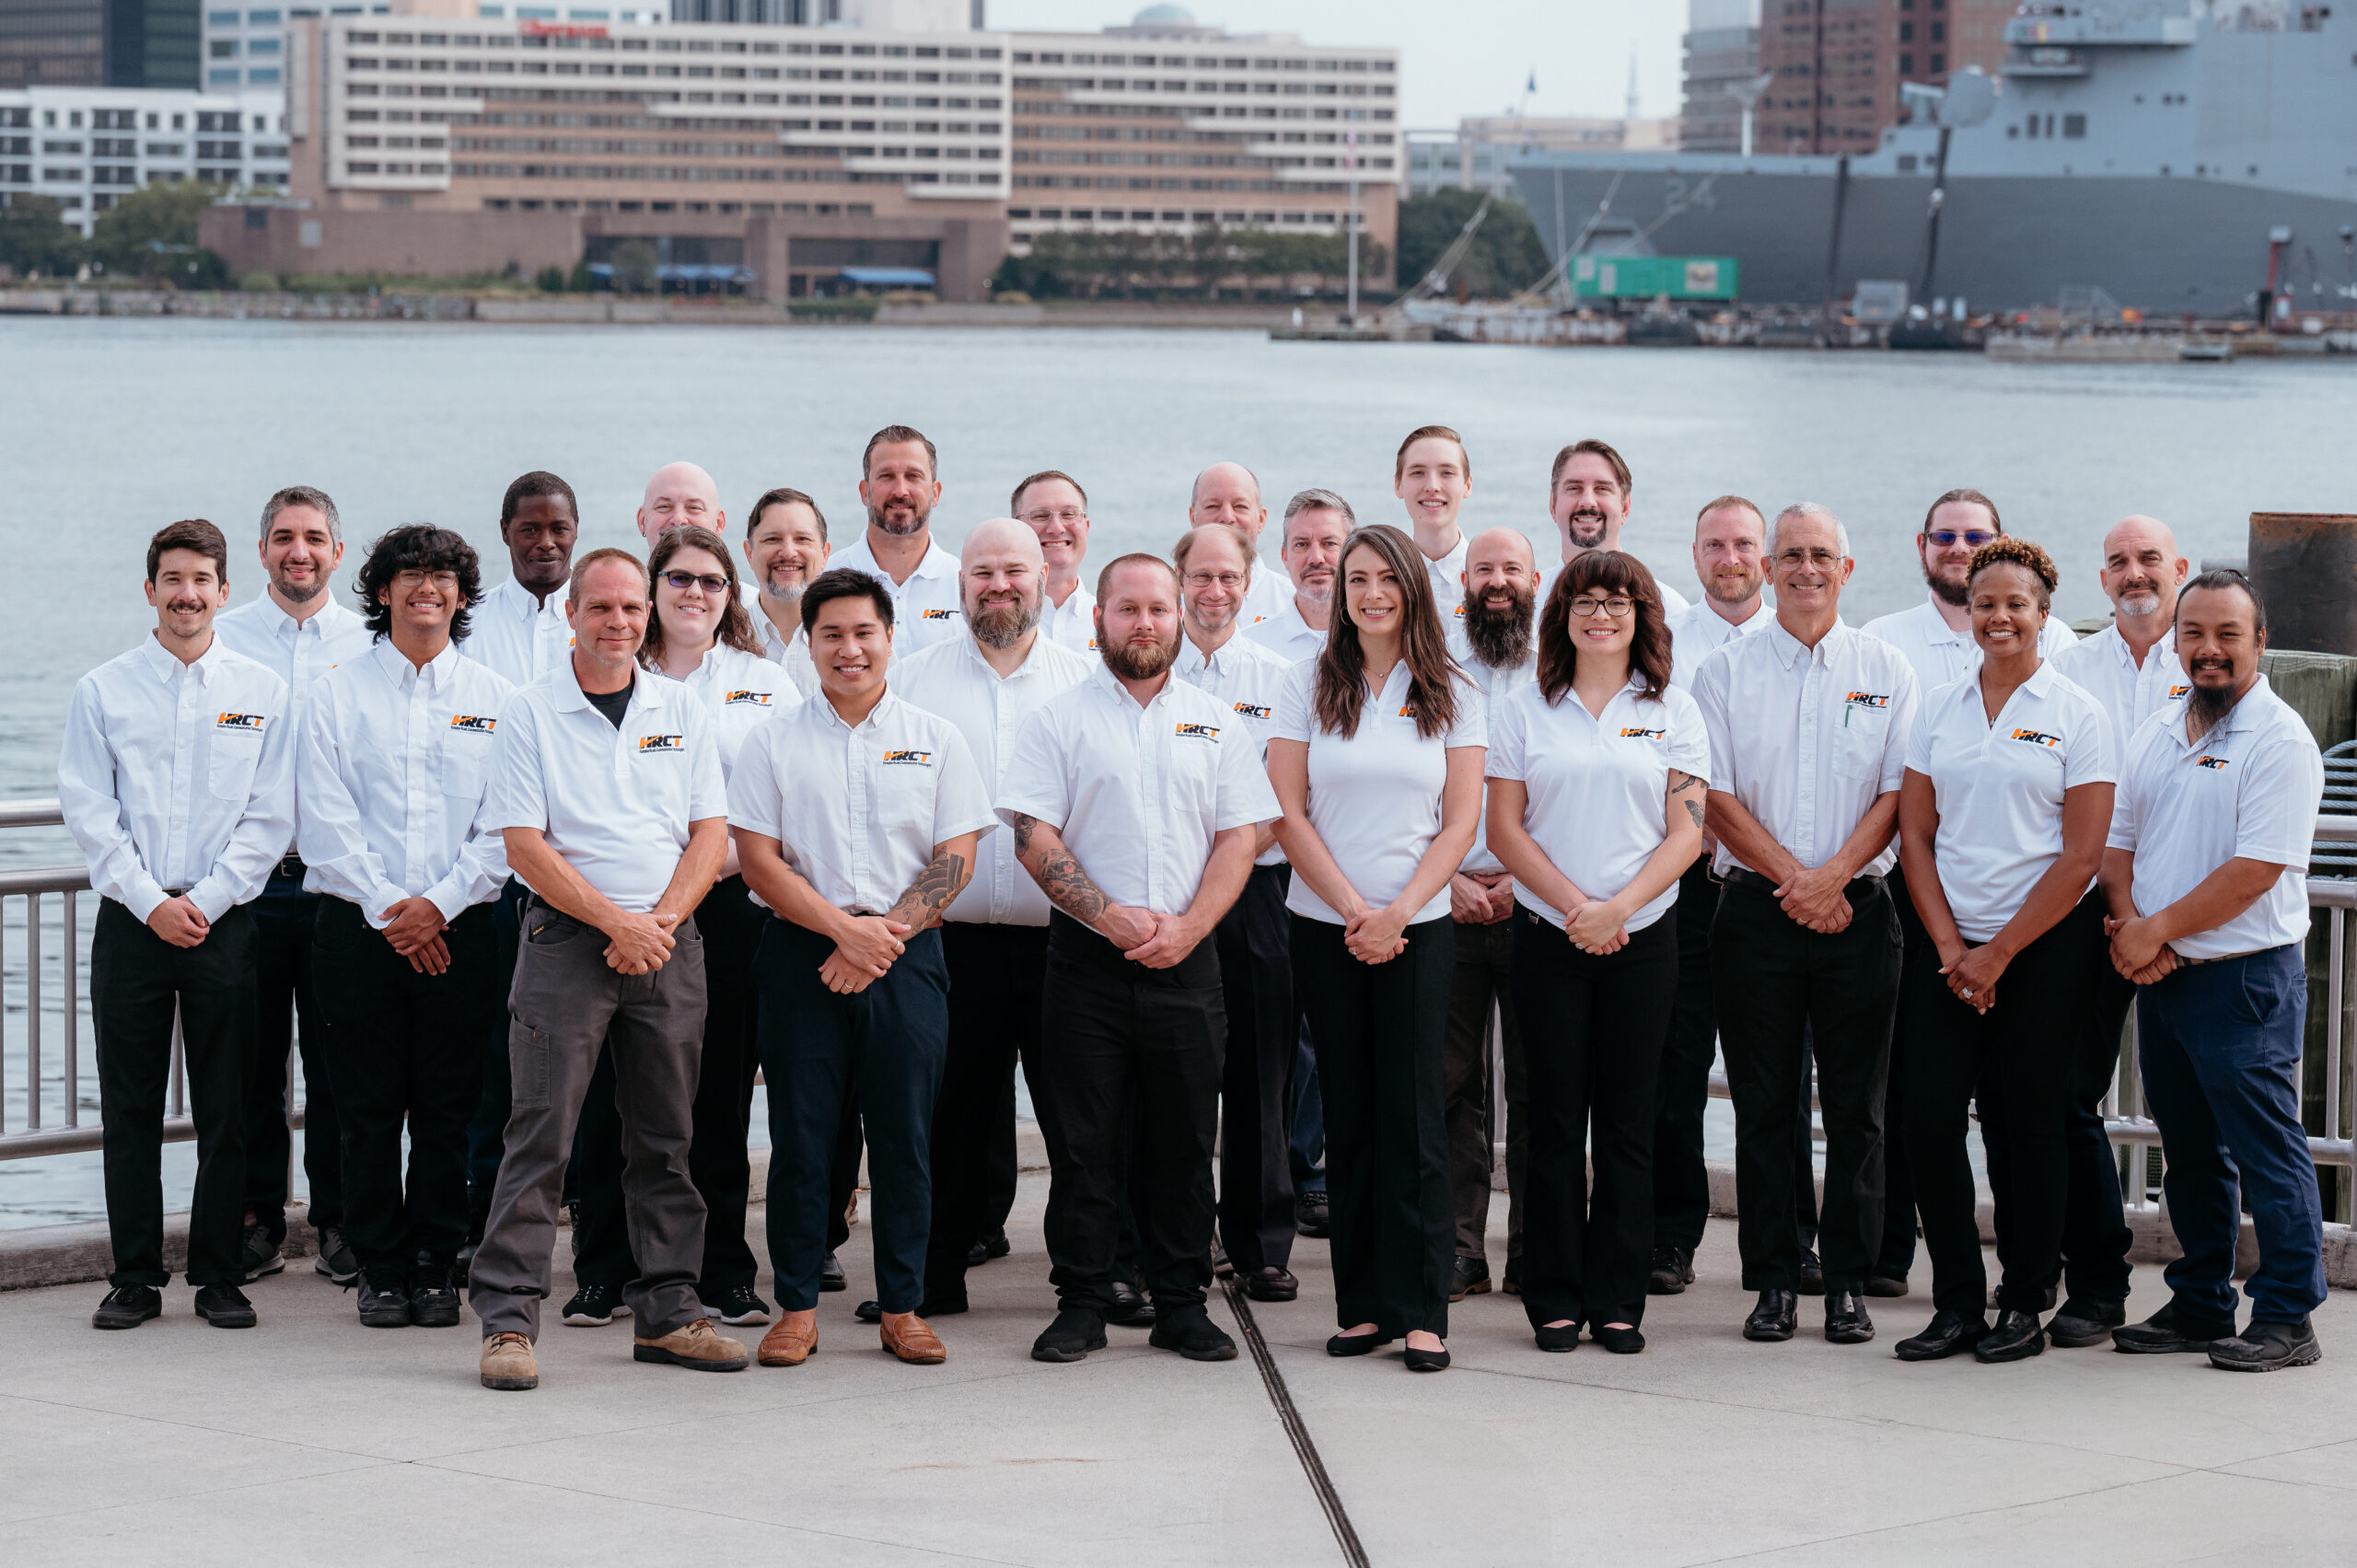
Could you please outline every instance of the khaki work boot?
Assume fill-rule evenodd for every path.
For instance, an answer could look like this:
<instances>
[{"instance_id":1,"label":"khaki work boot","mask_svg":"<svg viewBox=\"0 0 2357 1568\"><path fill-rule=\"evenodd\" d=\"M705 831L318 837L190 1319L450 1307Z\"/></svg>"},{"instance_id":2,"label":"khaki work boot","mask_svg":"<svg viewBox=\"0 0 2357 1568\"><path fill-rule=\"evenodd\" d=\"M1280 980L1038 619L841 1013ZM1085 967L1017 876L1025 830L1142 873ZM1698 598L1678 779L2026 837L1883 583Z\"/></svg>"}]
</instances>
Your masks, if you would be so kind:
<instances>
[{"instance_id":1,"label":"khaki work boot","mask_svg":"<svg viewBox=\"0 0 2357 1568\"><path fill-rule=\"evenodd\" d=\"M757 1358L763 1366L790 1366L801 1365L815 1352L818 1334L815 1312L784 1312L777 1323L765 1333L757 1349Z\"/></svg>"},{"instance_id":2,"label":"khaki work boot","mask_svg":"<svg viewBox=\"0 0 2357 1568\"><path fill-rule=\"evenodd\" d=\"M493 1390L529 1390L537 1388L537 1368L533 1344L524 1334L510 1331L493 1334L483 1341L480 1366L482 1386Z\"/></svg>"},{"instance_id":3,"label":"khaki work boot","mask_svg":"<svg viewBox=\"0 0 2357 1568\"><path fill-rule=\"evenodd\" d=\"M923 1318L911 1314L899 1319L897 1328L893 1318L886 1317L878 1329L882 1348L904 1363L914 1365L937 1365L946 1361L946 1348Z\"/></svg>"},{"instance_id":4,"label":"khaki work boot","mask_svg":"<svg viewBox=\"0 0 2357 1568\"><path fill-rule=\"evenodd\" d=\"M708 1318L700 1318L658 1338L634 1338L633 1358L638 1362L672 1365L694 1370L722 1372L741 1371L750 1364L748 1353L742 1342L718 1335Z\"/></svg>"}]
</instances>

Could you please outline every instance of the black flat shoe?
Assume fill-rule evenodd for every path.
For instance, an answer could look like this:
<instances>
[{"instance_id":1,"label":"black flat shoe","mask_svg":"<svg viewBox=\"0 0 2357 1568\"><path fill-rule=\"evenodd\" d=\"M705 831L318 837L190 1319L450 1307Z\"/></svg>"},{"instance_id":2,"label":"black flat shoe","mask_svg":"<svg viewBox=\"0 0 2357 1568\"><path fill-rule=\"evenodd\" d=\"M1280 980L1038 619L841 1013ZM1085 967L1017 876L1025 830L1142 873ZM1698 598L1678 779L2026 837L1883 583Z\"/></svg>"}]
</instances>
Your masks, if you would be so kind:
<instances>
[{"instance_id":1,"label":"black flat shoe","mask_svg":"<svg viewBox=\"0 0 2357 1568\"><path fill-rule=\"evenodd\" d=\"M861 1301L854 1308L854 1317L859 1321L872 1324L880 1323L882 1316L880 1302L875 1299Z\"/></svg>"},{"instance_id":2,"label":"black flat shoe","mask_svg":"<svg viewBox=\"0 0 2357 1568\"><path fill-rule=\"evenodd\" d=\"M1356 1335L1335 1334L1326 1342L1326 1350L1329 1356L1341 1357L1362 1356L1393 1342L1396 1337L1377 1332Z\"/></svg>"},{"instance_id":3,"label":"black flat shoe","mask_svg":"<svg viewBox=\"0 0 2357 1568\"><path fill-rule=\"evenodd\" d=\"M1104 1318L1107 1323L1132 1328L1151 1328L1156 1320L1156 1310L1151 1299L1132 1283L1117 1281L1110 1286L1111 1305L1105 1310Z\"/></svg>"},{"instance_id":4,"label":"black flat shoe","mask_svg":"<svg viewBox=\"0 0 2357 1568\"><path fill-rule=\"evenodd\" d=\"M1959 1314L1941 1308L1922 1332L1897 1342L1894 1355L1902 1361L1920 1362L1943 1359L1971 1350L1990 1331L1986 1319L1967 1319Z\"/></svg>"},{"instance_id":5,"label":"black flat shoe","mask_svg":"<svg viewBox=\"0 0 2357 1568\"><path fill-rule=\"evenodd\" d=\"M1591 1324L1590 1338L1608 1353L1620 1355L1631 1355L1642 1353L1646 1345L1641 1330L1634 1327L1614 1327Z\"/></svg>"},{"instance_id":6,"label":"black flat shoe","mask_svg":"<svg viewBox=\"0 0 2357 1568\"><path fill-rule=\"evenodd\" d=\"M2110 1342L2113 1330L2125 1325L2124 1301L2073 1296L2047 1324L2048 1343L2056 1348L2084 1348Z\"/></svg>"},{"instance_id":7,"label":"black flat shoe","mask_svg":"<svg viewBox=\"0 0 2357 1568\"><path fill-rule=\"evenodd\" d=\"M1575 1320L1560 1327L1536 1326L1533 1330L1536 1344L1540 1351L1555 1353L1565 1353L1576 1350L1580 1337L1580 1324Z\"/></svg>"},{"instance_id":8,"label":"black flat shoe","mask_svg":"<svg viewBox=\"0 0 2357 1568\"><path fill-rule=\"evenodd\" d=\"M1796 1294L1791 1290L1767 1289L1759 1292L1757 1304L1743 1326L1743 1335L1747 1340L1765 1342L1788 1341L1794 1336L1796 1327Z\"/></svg>"},{"instance_id":9,"label":"black flat shoe","mask_svg":"<svg viewBox=\"0 0 2357 1568\"><path fill-rule=\"evenodd\" d=\"M1445 1346L1437 1351L1428 1351L1409 1347L1402 1353L1407 1370L1419 1373L1434 1372L1447 1369L1451 1364L1450 1353Z\"/></svg>"},{"instance_id":10,"label":"black flat shoe","mask_svg":"<svg viewBox=\"0 0 2357 1568\"><path fill-rule=\"evenodd\" d=\"M2017 1361L2042 1353L2046 1344L2043 1330L2037 1315L2007 1309L2000 1313L1994 1327L1974 1348L1975 1358L1986 1365Z\"/></svg>"},{"instance_id":11,"label":"black flat shoe","mask_svg":"<svg viewBox=\"0 0 2357 1568\"><path fill-rule=\"evenodd\" d=\"M1831 1343L1852 1344L1869 1342L1875 1337L1875 1329L1859 1291L1852 1287L1828 1291L1825 1299L1824 1337Z\"/></svg>"}]
</instances>

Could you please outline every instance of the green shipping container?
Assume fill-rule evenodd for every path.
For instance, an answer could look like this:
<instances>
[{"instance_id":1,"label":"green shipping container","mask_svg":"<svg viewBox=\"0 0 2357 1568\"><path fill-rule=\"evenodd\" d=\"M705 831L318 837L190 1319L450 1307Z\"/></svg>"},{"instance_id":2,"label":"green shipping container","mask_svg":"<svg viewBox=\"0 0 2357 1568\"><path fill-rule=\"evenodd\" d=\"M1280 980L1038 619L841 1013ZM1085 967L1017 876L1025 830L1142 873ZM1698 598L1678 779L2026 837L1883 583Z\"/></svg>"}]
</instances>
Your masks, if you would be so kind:
<instances>
[{"instance_id":1,"label":"green shipping container","mask_svg":"<svg viewBox=\"0 0 2357 1568\"><path fill-rule=\"evenodd\" d=\"M1731 300L1738 292L1738 262L1733 257L1658 257L1580 255L1568 259L1573 296L1585 298L1653 298Z\"/></svg>"}]
</instances>

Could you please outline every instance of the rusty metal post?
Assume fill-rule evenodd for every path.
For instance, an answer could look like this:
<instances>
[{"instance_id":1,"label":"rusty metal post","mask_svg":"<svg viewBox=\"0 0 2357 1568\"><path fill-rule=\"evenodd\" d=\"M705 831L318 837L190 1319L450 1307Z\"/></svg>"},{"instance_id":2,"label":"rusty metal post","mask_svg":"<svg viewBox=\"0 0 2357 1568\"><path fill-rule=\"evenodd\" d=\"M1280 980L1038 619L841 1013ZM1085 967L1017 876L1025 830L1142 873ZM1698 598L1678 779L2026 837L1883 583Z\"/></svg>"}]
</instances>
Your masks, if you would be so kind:
<instances>
[{"instance_id":1,"label":"rusty metal post","mask_svg":"<svg viewBox=\"0 0 2357 1568\"><path fill-rule=\"evenodd\" d=\"M2268 603L2270 649L2357 656L2357 515L2253 512L2249 519L2248 573Z\"/></svg>"}]
</instances>

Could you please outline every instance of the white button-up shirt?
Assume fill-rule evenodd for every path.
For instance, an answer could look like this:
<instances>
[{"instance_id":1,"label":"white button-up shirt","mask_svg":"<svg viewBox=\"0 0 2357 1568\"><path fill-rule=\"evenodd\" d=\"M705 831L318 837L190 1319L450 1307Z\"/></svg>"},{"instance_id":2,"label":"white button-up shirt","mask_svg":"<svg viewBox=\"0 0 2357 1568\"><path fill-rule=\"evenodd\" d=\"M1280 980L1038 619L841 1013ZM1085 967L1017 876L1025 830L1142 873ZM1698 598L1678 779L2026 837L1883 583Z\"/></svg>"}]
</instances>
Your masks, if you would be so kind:
<instances>
[{"instance_id":1,"label":"white button-up shirt","mask_svg":"<svg viewBox=\"0 0 2357 1568\"><path fill-rule=\"evenodd\" d=\"M1649 572L1653 573L1662 602L1665 617L1673 621L1691 609L1691 603L1658 572L1646 563ZM1554 580L1562 569L1563 563L1560 560L1554 567L1541 569L1538 574L1536 593L1538 604L1542 612ZM1618 546L1623 553L1635 554L1625 546Z\"/></svg>"},{"instance_id":2,"label":"white button-up shirt","mask_svg":"<svg viewBox=\"0 0 2357 1568\"><path fill-rule=\"evenodd\" d=\"M2093 697L2061 674L2049 659L2009 696L1994 723L1987 718L1977 671L1943 687L1925 699L1911 728L1905 766L1932 782L1939 818L1933 846L1941 885L1960 934L1969 942L1986 942L1997 935L2026 901L2031 891L2062 853L2062 804L2066 790L2087 784L2118 782L2113 726Z\"/></svg>"},{"instance_id":3,"label":"white button-up shirt","mask_svg":"<svg viewBox=\"0 0 2357 1568\"><path fill-rule=\"evenodd\" d=\"M926 552L904 583L895 584L889 573L877 564L865 530L861 538L830 558L827 567L857 570L878 578L894 602L894 652L900 656L911 656L942 640L967 635L968 630L962 609L958 557L936 542L929 542Z\"/></svg>"},{"instance_id":4,"label":"white button-up shirt","mask_svg":"<svg viewBox=\"0 0 2357 1568\"><path fill-rule=\"evenodd\" d=\"M762 648L762 657L783 668L795 692L805 700L819 695L819 686L815 663L809 652L806 632L796 623L790 638L781 634L773 622L760 610L757 599L748 601L748 609Z\"/></svg>"},{"instance_id":5,"label":"white button-up shirt","mask_svg":"<svg viewBox=\"0 0 2357 1568\"><path fill-rule=\"evenodd\" d=\"M1529 654L1522 664L1506 670L1486 665L1476 656L1464 632L1460 606L1449 622L1449 650L1466 675L1481 688L1492 716L1500 705L1520 689L1536 684L1536 636ZM1504 867L1487 845L1487 788L1483 788L1482 815L1479 821L1474 843L1459 868L1464 873L1480 875L1502 874Z\"/></svg>"},{"instance_id":6,"label":"white button-up shirt","mask_svg":"<svg viewBox=\"0 0 2357 1568\"><path fill-rule=\"evenodd\" d=\"M1898 648L1916 673L1920 688L1926 692L1941 687L1979 668L1982 656L1968 629L1960 633L1951 628L1940 612L1938 601L1927 593L1925 599L1912 608L1867 621L1861 630ZM2076 635L2059 617L2049 614L2037 644L2042 659L2052 659L2075 643Z\"/></svg>"},{"instance_id":7,"label":"white button-up shirt","mask_svg":"<svg viewBox=\"0 0 2357 1568\"><path fill-rule=\"evenodd\" d=\"M1095 620L1096 596L1084 585L1076 585L1061 607L1042 597L1039 628L1049 638L1070 651L1094 657L1097 650Z\"/></svg>"},{"instance_id":8,"label":"white button-up shirt","mask_svg":"<svg viewBox=\"0 0 2357 1568\"><path fill-rule=\"evenodd\" d=\"M2092 696L2111 721L2116 748L2120 748L2153 712L2183 700L2190 686L2175 648L2173 628L2150 648L2140 667L2116 624L2079 640L2051 656L2056 670Z\"/></svg>"},{"instance_id":9,"label":"white button-up shirt","mask_svg":"<svg viewBox=\"0 0 2357 1568\"><path fill-rule=\"evenodd\" d=\"M1631 884L1666 839L1668 774L1674 770L1709 782L1710 741L1699 709L1690 695L1672 686L1655 698L1644 698L1634 679L1610 699L1600 715L1591 715L1574 692L1550 705L1533 679L1492 705L1487 777L1525 783L1527 799L1523 825L1555 868L1592 900L1609 900ZM1679 885L1674 880L1666 889L1631 916L1625 927L1632 933L1653 924L1676 903ZM1516 880L1515 900L1561 928L1567 916ZM1698 790L1681 798L1701 804Z\"/></svg>"},{"instance_id":10,"label":"white button-up shirt","mask_svg":"<svg viewBox=\"0 0 2357 1568\"><path fill-rule=\"evenodd\" d=\"M215 635L233 651L264 665L287 684L293 713L299 723L311 683L342 662L363 656L373 641L363 616L335 601L331 589L318 612L299 623L267 594L220 614L214 622Z\"/></svg>"},{"instance_id":11,"label":"white button-up shirt","mask_svg":"<svg viewBox=\"0 0 2357 1568\"><path fill-rule=\"evenodd\" d=\"M883 914L891 909L931 863L936 845L969 831L987 832L997 824L986 788L956 724L901 699L889 688L857 726L848 726L823 695L776 717L747 745L729 787L732 826L779 840L785 861L832 907Z\"/></svg>"},{"instance_id":12,"label":"white button-up shirt","mask_svg":"<svg viewBox=\"0 0 2357 1568\"><path fill-rule=\"evenodd\" d=\"M1293 591L1291 583L1282 566L1274 566L1256 556L1249 583L1237 616L1239 630L1276 620L1292 606Z\"/></svg>"},{"instance_id":13,"label":"white button-up shirt","mask_svg":"<svg viewBox=\"0 0 2357 1568\"><path fill-rule=\"evenodd\" d=\"M516 693L495 736L493 788L484 823L487 831L526 827L542 830L549 845L596 889L625 912L649 913L661 900L688 842L691 822L726 816L726 792L714 722L703 704L677 681L639 669L620 727L609 721L582 692L569 659L548 676Z\"/></svg>"},{"instance_id":14,"label":"white button-up shirt","mask_svg":"<svg viewBox=\"0 0 2357 1568\"><path fill-rule=\"evenodd\" d=\"M509 874L503 838L483 825L496 731L516 689L502 677L448 645L421 671L387 639L324 677L315 687L297 750L297 848L307 865L305 890L339 897L357 906L372 927L384 928L390 906L411 896L426 896L447 920L493 897Z\"/></svg>"},{"instance_id":15,"label":"white button-up shirt","mask_svg":"<svg viewBox=\"0 0 2357 1568\"><path fill-rule=\"evenodd\" d=\"M295 728L285 681L264 666L234 652L216 635L203 656L186 666L149 633L134 648L83 676L72 696L58 768L64 819L85 856L93 890L122 904L144 923L172 889L182 889L209 922L258 894L293 838Z\"/></svg>"},{"instance_id":16,"label":"white button-up shirt","mask_svg":"<svg viewBox=\"0 0 2357 1568\"><path fill-rule=\"evenodd\" d=\"M1283 610L1267 619L1245 628L1243 633L1271 649L1288 665L1320 653L1327 645L1328 633L1309 626L1298 610L1297 597L1287 583Z\"/></svg>"},{"instance_id":17,"label":"white button-up shirt","mask_svg":"<svg viewBox=\"0 0 2357 1568\"><path fill-rule=\"evenodd\" d=\"M1756 610L1741 623L1729 622L1705 601L1698 601L1683 610L1666 612L1666 619L1672 639L1673 664L1670 685L1690 692L1693 676L1708 655L1738 636L1758 633L1774 622L1774 612L1763 598Z\"/></svg>"},{"instance_id":18,"label":"white button-up shirt","mask_svg":"<svg viewBox=\"0 0 2357 1568\"><path fill-rule=\"evenodd\" d=\"M940 644L891 667L888 686L904 702L952 722L963 737L977 770L995 801L1023 724L1050 700L1085 682L1099 662L1095 655L1080 654L1048 638L1042 626L1023 663L1004 679L987 663L970 635ZM1051 909L1045 895L1015 855L1012 833L993 833L982 839L973 877L945 913L948 922L1045 926Z\"/></svg>"},{"instance_id":19,"label":"white button-up shirt","mask_svg":"<svg viewBox=\"0 0 2357 1568\"><path fill-rule=\"evenodd\" d=\"M1451 727L1427 739L1420 734L1409 694L1411 671L1404 658L1394 665L1381 691L1366 697L1355 735L1348 738L1323 729L1317 719L1314 697L1317 660L1303 660L1288 671L1271 737L1307 743L1309 826L1315 830L1350 886L1371 906L1381 908L1401 895L1442 826L1447 749L1486 745L1485 699L1480 688L1460 676L1455 686L1456 715ZM1339 925L1344 920L1296 874L1288 891L1287 908L1295 913ZM1446 883L1410 923L1443 918L1451 912Z\"/></svg>"},{"instance_id":20,"label":"white button-up shirt","mask_svg":"<svg viewBox=\"0 0 2357 1568\"><path fill-rule=\"evenodd\" d=\"M1271 650L1237 631L1208 657L1183 631L1172 669L1175 677L1206 691L1229 707L1233 720L1243 726L1254 739L1265 769L1267 738L1280 691L1291 666ZM1283 851L1273 843L1255 860L1260 866L1285 864Z\"/></svg>"},{"instance_id":21,"label":"white button-up shirt","mask_svg":"<svg viewBox=\"0 0 2357 1568\"><path fill-rule=\"evenodd\" d=\"M708 650L697 668L681 683L706 706L714 723L714 735L725 777L730 775L745 739L773 714L798 704L803 700L788 678L789 672L772 661L721 644Z\"/></svg>"},{"instance_id":22,"label":"white button-up shirt","mask_svg":"<svg viewBox=\"0 0 2357 1568\"><path fill-rule=\"evenodd\" d=\"M2225 924L2169 943L2181 958L2203 960L2259 951L2303 941L2310 928L2305 877L2324 784L2322 758L2307 725L2259 676L2235 708L2196 743L2187 741L2184 707L2173 703L2151 714L2132 736L2124 759L2107 845L2134 853L2131 899L2140 914L2150 915L2183 898L2229 859L2245 858L2285 866L2272 889Z\"/></svg>"},{"instance_id":23,"label":"white button-up shirt","mask_svg":"<svg viewBox=\"0 0 2357 1568\"><path fill-rule=\"evenodd\" d=\"M1838 852L1881 795L1899 789L1920 685L1898 649L1838 621L1813 648L1805 648L1779 623L1725 645L1703 661L1691 688L1711 738L1711 788L1733 795L1770 835L1808 869L1821 865ZM1885 874L1896 861L1896 848L1887 848L1860 870L1861 875ZM1742 864L1723 842L1714 859L1719 874Z\"/></svg>"},{"instance_id":24,"label":"white button-up shirt","mask_svg":"<svg viewBox=\"0 0 2357 1568\"><path fill-rule=\"evenodd\" d=\"M1184 913L1196 896L1217 832L1274 820L1281 813L1253 737L1215 697L1181 680L1170 679L1143 706L1100 662L1083 683L1051 700L1023 725L996 799L997 815L1009 825L1021 814L1052 827L1099 889L1114 902L1166 914Z\"/></svg>"},{"instance_id":25,"label":"white button-up shirt","mask_svg":"<svg viewBox=\"0 0 2357 1568\"><path fill-rule=\"evenodd\" d=\"M561 583L542 602L511 578L488 589L470 608L470 634L459 645L462 655L483 664L517 687L527 686L564 663L575 638L564 610L568 588Z\"/></svg>"},{"instance_id":26,"label":"white button-up shirt","mask_svg":"<svg viewBox=\"0 0 2357 1568\"><path fill-rule=\"evenodd\" d=\"M1423 557L1438 610L1446 626L1452 621L1452 614L1460 605L1465 590L1463 576L1469 550L1469 536L1460 528L1456 543L1448 552L1437 559ZM1341 590L1342 575L1338 566L1336 579L1337 592Z\"/></svg>"}]
</instances>

